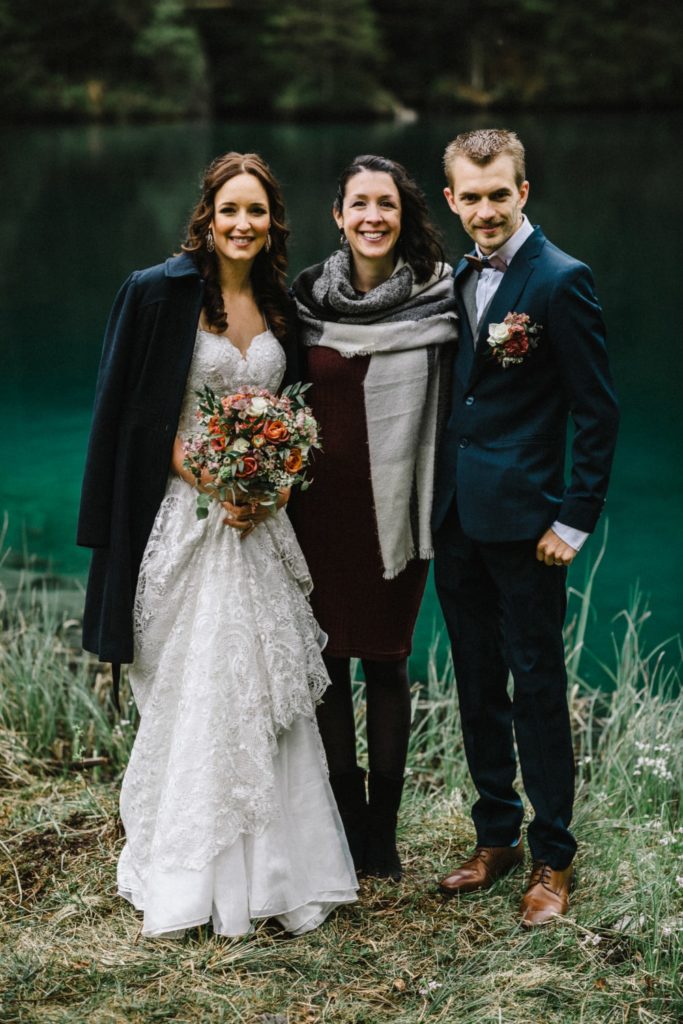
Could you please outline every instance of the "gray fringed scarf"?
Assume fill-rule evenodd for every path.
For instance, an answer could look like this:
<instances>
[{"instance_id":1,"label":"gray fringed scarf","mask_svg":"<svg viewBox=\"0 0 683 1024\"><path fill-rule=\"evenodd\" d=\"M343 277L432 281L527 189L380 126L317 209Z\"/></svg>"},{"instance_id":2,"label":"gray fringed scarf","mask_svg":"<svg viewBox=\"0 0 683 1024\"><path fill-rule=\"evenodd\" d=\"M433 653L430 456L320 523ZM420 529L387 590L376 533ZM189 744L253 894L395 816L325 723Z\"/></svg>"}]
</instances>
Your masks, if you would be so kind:
<instances>
[{"instance_id":1,"label":"gray fringed scarf","mask_svg":"<svg viewBox=\"0 0 683 1024\"><path fill-rule=\"evenodd\" d=\"M365 295L357 294L351 282L350 253L346 245L324 263L302 272L293 285L304 346L328 346L345 357L372 356L364 382L364 397L368 436L372 490L385 579L395 578L412 558L432 558L433 550L430 525L441 370L440 346L458 338L451 266L439 263L433 276L422 284L415 283L412 268L400 259L391 277Z\"/></svg>"}]
</instances>

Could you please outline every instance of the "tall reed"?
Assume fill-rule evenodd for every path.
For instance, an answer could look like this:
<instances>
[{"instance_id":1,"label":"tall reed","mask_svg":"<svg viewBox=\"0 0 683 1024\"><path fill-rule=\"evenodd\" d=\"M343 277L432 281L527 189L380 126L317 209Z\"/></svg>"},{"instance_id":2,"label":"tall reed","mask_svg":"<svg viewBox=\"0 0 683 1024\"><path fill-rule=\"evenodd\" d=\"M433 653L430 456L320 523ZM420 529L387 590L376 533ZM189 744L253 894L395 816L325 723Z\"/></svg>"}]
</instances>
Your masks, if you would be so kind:
<instances>
[{"instance_id":1,"label":"tall reed","mask_svg":"<svg viewBox=\"0 0 683 1024\"><path fill-rule=\"evenodd\" d=\"M63 615L46 587L31 588L24 582L11 599L0 587L0 729L15 735L32 758L53 770L90 764L116 771L125 766L132 741L134 711L132 707L127 719L117 720L109 701L111 677L107 668L79 649L79 622Z\"/></svg>"}]
</instances>

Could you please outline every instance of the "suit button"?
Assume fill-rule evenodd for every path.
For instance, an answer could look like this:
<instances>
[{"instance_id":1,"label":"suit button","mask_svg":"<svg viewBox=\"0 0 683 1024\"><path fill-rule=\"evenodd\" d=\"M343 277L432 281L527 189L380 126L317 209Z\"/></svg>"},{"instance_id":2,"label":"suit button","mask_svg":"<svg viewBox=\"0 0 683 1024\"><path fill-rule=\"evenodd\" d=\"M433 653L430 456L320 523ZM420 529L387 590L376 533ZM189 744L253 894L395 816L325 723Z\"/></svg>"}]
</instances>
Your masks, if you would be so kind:
<instances>
[{"instance_id":1,"label":"suit button","mask_svg":"<svg viewBox=\"0 0 683 1024\"><path fill-rule=\"evenodd\" d=\"M461 449L466 448L469 444L469 439L465 437L462 437L459 442L459 446Z\"/></svg>"},{"instance_id":2,"label":"suit button","mask_svg":"<svg viewBox=\"0 0 683 1024\"><path fill-rule=\"evenodd\" d=\"M468 395L465 400L465 405L469 406L473 405L475 400L473 395Z\"/></svg>"}]
</instances>

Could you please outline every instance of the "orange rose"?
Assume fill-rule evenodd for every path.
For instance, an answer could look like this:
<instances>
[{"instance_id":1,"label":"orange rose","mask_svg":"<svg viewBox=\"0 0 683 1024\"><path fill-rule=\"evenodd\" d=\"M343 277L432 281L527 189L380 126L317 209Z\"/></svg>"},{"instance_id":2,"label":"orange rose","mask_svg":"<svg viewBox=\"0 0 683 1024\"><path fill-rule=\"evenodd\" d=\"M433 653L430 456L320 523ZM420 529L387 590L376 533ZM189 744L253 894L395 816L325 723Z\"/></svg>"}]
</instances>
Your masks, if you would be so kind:
<instances>
[{"instance_id":1,"label":"orange rose","mask_svg":"<svg viewBox=\"0 0 683 1024\"><path fill-rule=\"evenodd\" d=\"M267 440L273 443L283 443L288 440L290 435L288 430L284 423L280 420L274 420L265 424L263 428L263 434Z\"/></svg>"},{"instance_id":2,"label":"orange rose","mask_svg":"<svg viewBox=\"0 0 683 1024\"><path fill-rule=\"evenodd\" d=\"M227 441L225 436L221 435L213 438L210 443L213 450L217 451L221 451L225 450Z\"/></svg>"},{"instance_id":3,"label":"orange rose","mask_svg":"<svg viewBox=\"0 0 683 1024\"><path fill-rule=\"evenodd\" d=\"M246 456L241 460L243 469L236 471L236 476L240 478L248 478L254 476L258 471L259 466L257 460L252 456Z\"/></svg>"},{"instance_id":4,"label":"orange rose","mask_svg":"<svg viewBox=\"0 0 683 1024\"><path fill-rule=\"evenodd\" d=\"M293 474L298 472L302 468L303 462L301 452L299 448L293 448L286 458L284 463L286 471Z\"/></svg>"},{"instance_id":5,"label":"orange rose","mask_svg":"<svg viewBox=\"0 0 683 1024\"><path fill-rule=\"evenodd\" d=\"M223 433L222 432L218 415L212 415L209 420L207 426L208 433L214 435Z\"/></svg>"}]
</instances>

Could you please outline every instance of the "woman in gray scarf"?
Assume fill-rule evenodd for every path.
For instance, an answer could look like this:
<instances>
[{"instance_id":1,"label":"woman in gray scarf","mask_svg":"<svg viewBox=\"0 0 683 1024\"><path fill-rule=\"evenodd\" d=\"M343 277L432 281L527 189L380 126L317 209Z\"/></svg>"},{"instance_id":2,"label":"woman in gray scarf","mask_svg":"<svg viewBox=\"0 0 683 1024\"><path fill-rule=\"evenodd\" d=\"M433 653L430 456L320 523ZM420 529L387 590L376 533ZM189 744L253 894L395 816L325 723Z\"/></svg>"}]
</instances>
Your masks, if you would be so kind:
<instances>
[{"instance_id":1,"label":"woman in gray scarf","mask_svg":"<svg viewBox=\"0 0 683 1024\"><path fill-rule=\"evenodd\" d=\"M432 552L430 517L438 414L450 347L456 339L456 317L451 276L421 191L399 163L377 156L360 156L343 171L333 208L342 246L323 263L305 270L293 287L307 359L306 379L312 381L311 402L321 425L324 452L314 466L315 483L294 510L295 526L314 581L313 606L318 622L329 637L324 659L332 682L317 713L328 761L331 782L357 869L373 876L401 879L401 865L396 846L396 828L409 737L411 706L407 659ZM369 776L358 766L349 659L361 658L366 684Z\"/></svg>"}]
</instances>

